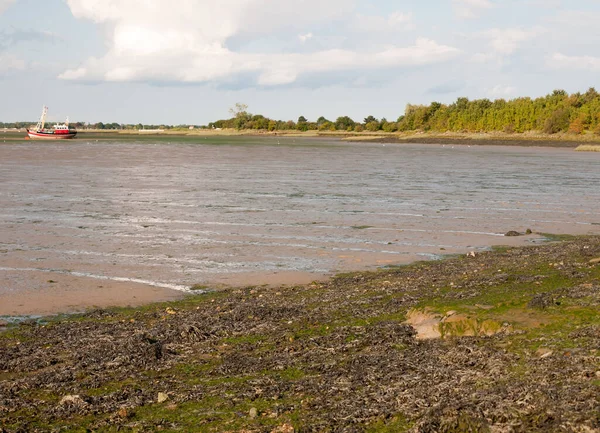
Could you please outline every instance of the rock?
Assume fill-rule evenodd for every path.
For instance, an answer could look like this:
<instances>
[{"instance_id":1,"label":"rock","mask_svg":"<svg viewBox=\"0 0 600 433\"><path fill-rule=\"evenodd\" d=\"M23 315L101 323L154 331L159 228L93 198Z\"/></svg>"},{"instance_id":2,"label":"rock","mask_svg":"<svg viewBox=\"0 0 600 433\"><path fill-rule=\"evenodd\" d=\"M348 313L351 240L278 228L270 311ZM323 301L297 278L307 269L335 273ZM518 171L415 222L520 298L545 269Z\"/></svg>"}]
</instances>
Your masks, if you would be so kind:
<instances>
[{"instance_id":1,"label":"rock","mask_svg":"<svg viewBox=\"0 0 600 433\"><path fill-rule=\"evenodd\" d=\"M504 234L506 235L503 236L511 237L522 236L522 234L518 232L514 231L510 231Z\"/></svg>"},{"instance_id":2,"label":"rock","mask_svg":"<svg viewBox=\"0 0 600 433\"><path fill-rule=\"evenodd\" d=\"M536 355L541 359L543 359L549 357L553 354L553 351L547 348L540 348L536 351Z\"/></svg>"},{"instance_id":3,"label":"rock","mask_svg":"<svg viewBox=\"0 0 600 433\"><path fill-rule=\"evenodd\" d=\"M471 252L467 253L467 257L475 257L476 255L477 254L473 251L469 251Z\"/></svg>"},{"instance_id":4,"label":"rock","mask_svg":"<svg viewBox=\"0 0 600 433\"><path fill-rule=\"evenodd\" d=\"M121 418L127 418L130 416L130 412L126 407L122 407L117 411L117 415Z\"/></svg>"},{"instance_id":5,"label":"rock","mask_svg":"<svg viewBox=\"0 0 600 433\"><path fill-rule=\"evenodd\" d=\"M257 408L253 407L249 410L248 416L253 419L257 417L258 416L258 412Z\"/></svg>"},{"instance_id":6,"label":"rock","mask_svg":"<svg viewBox=\"0 0 600 433\"><path fill-rule=\"evenodd\" d=\"M159 403L163 403L169 399L169 398L168 394L161 392L159 392L157 398L157 402Z\"/></svg>"},{"instance_id":7,"label":"rock","mask_svg":"<svg viewBox=\"0 0 600 433\"><path fill-rule=\"evenodd\" d=\"M407 312L407 319L405 323L413 327L417 334L416 338L420 340L436 339L441 338L440 325L442 318L440 315L427 310L418 310L414 309Z\"/></svg>"},{"instance_id":8,"label":"rock","mask_svg":"<svg viewBox=\"0 0 600 433\"><path fill-rule=\"evenodd\" d=\"M528 228L525 233L527 235L531 234L533 233L531 229Z\"/></svg>"},{"instance_id":9,"label":"rock","mask_svg":"<svg viewBox=\"0 0 600 433\"><path fill-rule=\"evenodd\" d=\"M591 260L588 262L591 264L596 264L600 263L600 258L596 258Z\"/></svg>"},{"instance_id":10,"label":"rock","mask_svg":"<svg viewBox=\"0 0 600 433\"><path fill-rule=\"evenodd\" d=\"M535 308L544 309L554 304L554 300L551 294L547 293L541 293L534 295L528 305L529 308Z\"/></svg>"},{"instance_id":11,"label":"rock","mask_svg":"<svg viewBox=\"0 0 600 433\"><path fill-rule=\"evenodd\" d=\"M82 406L88 404L78 395L66 395L60 400L59 404L62 405L69 405Z\"/></svg>"}]
</instances>

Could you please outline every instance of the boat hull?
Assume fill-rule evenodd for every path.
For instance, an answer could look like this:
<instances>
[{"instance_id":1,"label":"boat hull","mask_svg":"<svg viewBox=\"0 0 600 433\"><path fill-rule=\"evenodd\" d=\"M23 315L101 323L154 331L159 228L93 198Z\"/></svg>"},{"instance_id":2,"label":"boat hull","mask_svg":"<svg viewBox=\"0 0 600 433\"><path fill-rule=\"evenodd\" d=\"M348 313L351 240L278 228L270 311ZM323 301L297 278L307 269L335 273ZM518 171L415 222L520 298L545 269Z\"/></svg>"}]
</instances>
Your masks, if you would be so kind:
<instances>
[{"instance_id":1,"label":"boat hull","mask_svg":"<svg viewBox=\"0 0 600 433\"><path fill-rule=\"evenodd\" d=\"M70 131L67 133L43 132L28 130L27 131L29 138L34 139L48 140L69 139L73 139L77 135L77 131Z\"/></svg>"}]
</instances>

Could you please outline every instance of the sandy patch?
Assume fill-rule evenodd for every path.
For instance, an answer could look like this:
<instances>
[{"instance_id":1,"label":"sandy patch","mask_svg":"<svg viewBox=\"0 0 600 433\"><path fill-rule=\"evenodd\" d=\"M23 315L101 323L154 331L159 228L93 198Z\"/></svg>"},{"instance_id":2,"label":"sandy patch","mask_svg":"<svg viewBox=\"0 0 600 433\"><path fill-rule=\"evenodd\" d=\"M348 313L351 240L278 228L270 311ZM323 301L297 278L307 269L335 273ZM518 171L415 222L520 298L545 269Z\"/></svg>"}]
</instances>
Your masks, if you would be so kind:
<instances>
[{"instance_id":1,"label":"sandy patch","mask_svg":"<svg viewBox=\"0 0 600 433\"><path fill-rule=\"evenodd\" d=\"M47 315L69 312L78 312L93 308L97 308L116 306L137 306L154 302L167 301L181 299L185 294L179 291L158 287L154 287L137 283L93 280L88 278L69 275L51 276L45 273L37 273L29 276L37 288L4 293L0 293L0 316Z\"/></svg>"}]
</instances>

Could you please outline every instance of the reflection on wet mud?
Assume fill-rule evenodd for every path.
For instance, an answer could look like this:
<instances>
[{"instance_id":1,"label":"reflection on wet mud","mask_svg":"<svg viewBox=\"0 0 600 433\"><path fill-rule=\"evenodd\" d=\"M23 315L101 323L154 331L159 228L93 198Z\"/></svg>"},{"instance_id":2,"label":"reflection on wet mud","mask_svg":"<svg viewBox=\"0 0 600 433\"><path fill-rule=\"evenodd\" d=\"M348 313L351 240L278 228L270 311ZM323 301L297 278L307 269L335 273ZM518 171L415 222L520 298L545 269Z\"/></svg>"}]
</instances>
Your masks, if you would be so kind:
<instances>
[{"instance_id":1,"label":"reflection on wet mud","mask_svg":"<svg viewBox=\"0 0 600 433\"><path fill-rule=\"evenodd\" d=\"M0 294L46 289L49 274L79 276L81 281L102 279L183 290L194 284L247 284L300 282L338 271L374 268L485 248L495 244L518 244L539 238L538 234L515 238L502 237L509 230L579 234L600 232L600 189L600 156L556 149L413 145L377 145L293 139L265 139L234 137L175 144L126 142L26 143L0 145L0 271L3 275ZM97 287L97 281L90 283L90 291Z\"/></svg>"}]
</instances>

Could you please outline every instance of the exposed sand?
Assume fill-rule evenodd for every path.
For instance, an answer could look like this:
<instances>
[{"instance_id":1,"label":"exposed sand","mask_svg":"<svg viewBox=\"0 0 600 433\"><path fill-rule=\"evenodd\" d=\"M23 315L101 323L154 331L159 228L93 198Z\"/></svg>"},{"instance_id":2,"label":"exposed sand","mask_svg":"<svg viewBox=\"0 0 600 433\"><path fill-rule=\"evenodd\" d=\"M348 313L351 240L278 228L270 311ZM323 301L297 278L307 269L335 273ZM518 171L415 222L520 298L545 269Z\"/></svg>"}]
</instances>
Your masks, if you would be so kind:
<instances>
[{"instance_id":1,"label":"exposed sand","mask_svg":"<svg viewBox=\"0 0 600 433\"><path fill-rule=\"evenodd\" d=\"M70 275L62 275L58 276L44 272L27 272L27 278L29 282L37 287L37 289L21 290L17 292L8 292L0 293L0 316L49 315L68 312L78 312L94 308L118 306L137 306L154 302L167 301L179 299L185 294L178 291L136 283L109 281L100 281L84 277L77 277ZM11 277L11 272L2 271L3 275Z\"/></svg>"}]
</instances>

